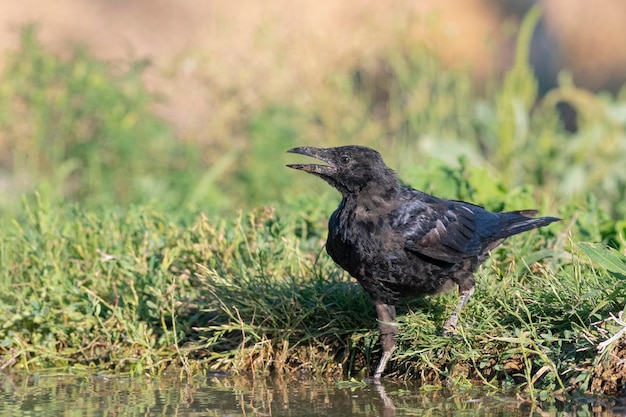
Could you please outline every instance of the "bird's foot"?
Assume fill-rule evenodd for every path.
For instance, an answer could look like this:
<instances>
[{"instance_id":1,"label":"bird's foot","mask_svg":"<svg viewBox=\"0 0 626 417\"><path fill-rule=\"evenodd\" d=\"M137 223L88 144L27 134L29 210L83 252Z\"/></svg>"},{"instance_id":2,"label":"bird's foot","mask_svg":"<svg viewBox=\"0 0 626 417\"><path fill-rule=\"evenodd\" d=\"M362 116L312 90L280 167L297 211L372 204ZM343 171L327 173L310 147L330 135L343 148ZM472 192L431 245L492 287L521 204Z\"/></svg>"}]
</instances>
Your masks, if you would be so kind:
<instances>
[{"instance_id":1,"label":"bird's foot","mask_svg":"<svg viewBox=\"0 0 626 417\"><path fill-rule=\"evenodd\" d=\"M448 319L444 325L442 334L447 337L452 336L457 332L458 315L456 311L448 318Z\"/></svg>"},{"instance_id":2,"label":"bird's foot","mask_svg":"<svg viewBox=\"0 0 626 417\"><path fill-rule=\"evenodd\" d=\"M450 361L450 347L451 346L447 345L446 346L442 346L437 348L434 352L435 354L434 356L439 359L441 363L445 363Z\"/></svg>"},{"instance_id":3,"label":"bird's foot","mask_svg":"<svg viewBox=\"0 0 626 417\"><path fill-rule=\"evenodd\" d=\"M457 330L458 319L461 311L467 303L469 299L474 292L474 286L466 290L461 291L459 301L455 309L444 325L443 328L443 336L450 336L455 334Z\"/></svg>"}]
</instances>

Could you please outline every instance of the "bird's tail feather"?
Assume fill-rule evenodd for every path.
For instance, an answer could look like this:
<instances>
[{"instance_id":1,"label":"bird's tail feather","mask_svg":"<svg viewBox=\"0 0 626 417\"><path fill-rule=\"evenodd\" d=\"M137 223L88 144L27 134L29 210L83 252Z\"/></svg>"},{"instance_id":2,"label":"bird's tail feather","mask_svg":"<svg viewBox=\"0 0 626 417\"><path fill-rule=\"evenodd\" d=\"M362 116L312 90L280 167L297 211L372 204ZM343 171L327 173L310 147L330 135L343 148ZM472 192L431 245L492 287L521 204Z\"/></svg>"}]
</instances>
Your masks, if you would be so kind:
<instances>
[{"instance_id":1,"label":"bird's tail feather","mask_svg":"<svg viewBox=\"0 0 626 417\"><path fill-rule=\"evenodd\" d=\"M533 216L537 214L538 210L521 210L519 211L513 211L500 213L502 222L501 238L505 238L517 234L533 229L548 225L553 222L561 220L560 218L545 216L547 217L542 217L534 218Z\"/></svg>"}]
</instances>

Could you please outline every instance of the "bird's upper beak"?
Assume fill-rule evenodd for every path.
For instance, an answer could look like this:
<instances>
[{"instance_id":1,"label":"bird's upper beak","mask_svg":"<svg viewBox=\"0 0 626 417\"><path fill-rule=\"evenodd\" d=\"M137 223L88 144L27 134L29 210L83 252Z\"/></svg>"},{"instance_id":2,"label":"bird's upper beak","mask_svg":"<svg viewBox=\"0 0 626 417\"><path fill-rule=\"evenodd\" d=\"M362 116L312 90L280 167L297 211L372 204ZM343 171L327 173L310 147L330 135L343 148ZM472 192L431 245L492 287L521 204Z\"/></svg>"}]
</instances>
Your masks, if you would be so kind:
<instances>
[{"instance_id":1,"label":"bird's upper beak","mask_svg":"<svg viewBox=\"0 0 626 417\"><path fill-rule=\"evenodd\" d=\"M300 154L315 158L327 163L329 165L313 164L288 164L287 167L300 170L314 174L321 175L331 175L336 173L337 169L335 165L329 149L312 147L299 147L293 148L286 152Z\"/></svg>"}]
</instances>

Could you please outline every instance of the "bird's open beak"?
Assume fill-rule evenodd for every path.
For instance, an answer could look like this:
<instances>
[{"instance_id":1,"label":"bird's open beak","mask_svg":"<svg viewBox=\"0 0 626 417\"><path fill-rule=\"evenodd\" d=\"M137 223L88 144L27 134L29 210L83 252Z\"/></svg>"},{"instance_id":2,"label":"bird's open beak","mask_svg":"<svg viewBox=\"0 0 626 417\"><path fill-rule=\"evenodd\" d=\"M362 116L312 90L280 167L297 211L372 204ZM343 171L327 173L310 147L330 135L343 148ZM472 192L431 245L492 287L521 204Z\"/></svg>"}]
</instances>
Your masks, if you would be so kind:
<instances>
[{"instance_id":1,"label":"bird's open beak","mask_svg":"<svg viewBox=\"0 0 626 417\"><path fill-rule=\"evenodd\" d=\"M289 153L294 153L309 156L320 160L327 163L329 165L313 164L288 164L287 167L300 170L314 174L321 175L331 175L337 172L337 170L333 163L329 150L324 148L308 147L296 147L298 148L293 148L287 151Z\"/></svg>"}]
</instances>

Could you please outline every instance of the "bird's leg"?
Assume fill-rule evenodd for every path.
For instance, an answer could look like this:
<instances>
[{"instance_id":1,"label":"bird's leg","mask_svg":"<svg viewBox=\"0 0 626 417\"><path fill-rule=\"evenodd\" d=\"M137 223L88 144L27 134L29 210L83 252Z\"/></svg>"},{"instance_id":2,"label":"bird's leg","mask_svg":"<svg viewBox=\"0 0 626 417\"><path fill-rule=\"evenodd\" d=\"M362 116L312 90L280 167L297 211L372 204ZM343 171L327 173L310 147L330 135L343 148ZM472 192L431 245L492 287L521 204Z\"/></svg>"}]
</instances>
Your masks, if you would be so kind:
<instances>
[{"instance_id":1,"label":"bird's leg","mask_svg":"<svg viewBox=\"0 0 626 417\"><path fill-rule=\"evenodd\" d=\"M395 322L396 316L396 311L395 306L386 304L376 300L376 307L380 333L380 340L383 350L383 354L374 374L374 380L379 381L389 359L395 347L395 337L398 333L398 328Z\"/></svg>"},{"instance_id":2,"label":"bird's leg","mask_svg":"<svg viewBox=\"0 0 626 417\"><path fill-rule=\"evenodd\" d=\"M470 288L464 289L460 289L460 298L458 303L455 309L444 325L443 328L443 335L448 336L456 332L457 326L458 317L460 312L464 307L467 303L469 299L474 292L474 288L473 284Z\"/></svg>"}]
</instances>

